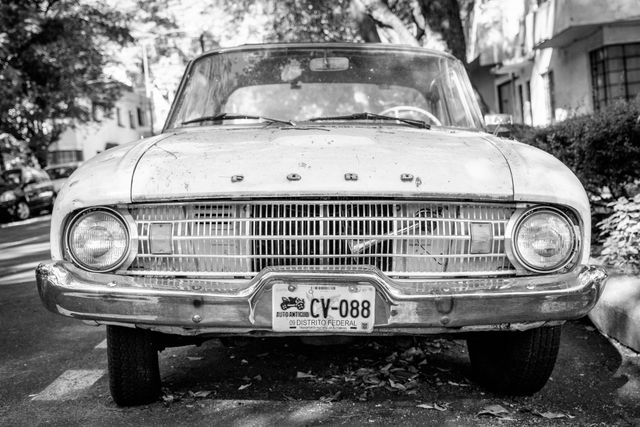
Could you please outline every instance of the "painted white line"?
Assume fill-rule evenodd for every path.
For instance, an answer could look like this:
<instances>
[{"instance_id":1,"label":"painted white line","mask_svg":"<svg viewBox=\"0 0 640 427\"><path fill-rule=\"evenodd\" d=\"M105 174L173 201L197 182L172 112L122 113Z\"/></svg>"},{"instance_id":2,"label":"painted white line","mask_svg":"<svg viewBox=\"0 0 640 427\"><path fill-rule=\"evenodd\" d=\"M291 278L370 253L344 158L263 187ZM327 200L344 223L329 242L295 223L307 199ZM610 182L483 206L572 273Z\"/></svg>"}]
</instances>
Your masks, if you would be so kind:
<instances>
[{"instance_id":1,"label":"painted white line","mask_svg":"<svg viewBox=\"0 0 640 427\"><path fill-rule=\"evenodd\" d=\"M41 392L34 396L31 400L37 401L72 400L78 398L81 392L89 388L105 374L105 370L67 370Z\"/></svg>"},{"instance_id":2,"label":"painted white line","mask_svg":"<svg viewBox=\"0 0 640 427\"><path fill-rule=\"evenodd\" d=\"M107 340L105 339L95 346L95 349L106 349L107 347Z\"/></svg>"},{"instance_id":3,"label":"painted white line","mask_svg":"<svg viewBox=\"0 0 640 427\"><path fill-rule=\"evenodd\" d=\"M25 282L31 282L35 281L35 268L45 260L21 264L13 267L9 270L5 272L4 271L0 272L0 285L8 285Z\"/></svg>"},{"instance_id":4,"label":"painted white line","mask_svg":"<svg viewBox=\"0 0 640 427\"><path fill-rule=\"evenodd\" d=\"M0 261L3 261L21 258L30 255L34 255L42 253L48 253L50 250L50 244L47 240L46 242L36 243L23 245L18 247L14 247L5 249L0 253Z\"/></svg>"},{"instance_id":5,"label":"painted white line","mask_svg":"<svg viewBox=\"0 0 640 427\"><path fill-rule=\"evenodd\" d=\"M21 246L25 244L34 242L38 240L48 240L49 236L45 235L46 236L36 236L16 241L12 241L0 244L0 249L5 249L10 247Z\"/></svg>"},{"instance_id":6,"label":"painted white line","mask_svg":"<svg viewBox=\"0 0 640 427\"><path fill-rule=\"evenodd\" d=\"M0 228L8 228L35 223L40 222L42 222L50 220L51 216L50 214L44 216L31 218L26 220L14 222L9 223L0 225Z\"/></svg>"}]
</instances>

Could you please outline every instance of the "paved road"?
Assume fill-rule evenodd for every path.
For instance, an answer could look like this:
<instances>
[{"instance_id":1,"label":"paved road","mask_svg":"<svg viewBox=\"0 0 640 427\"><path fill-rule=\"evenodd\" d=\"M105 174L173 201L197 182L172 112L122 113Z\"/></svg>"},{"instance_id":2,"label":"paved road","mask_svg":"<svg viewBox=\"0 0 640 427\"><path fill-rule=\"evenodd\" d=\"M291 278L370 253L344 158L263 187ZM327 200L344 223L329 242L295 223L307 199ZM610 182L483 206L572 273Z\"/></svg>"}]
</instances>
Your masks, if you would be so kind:
<instances>
[{"instance_id":1,"label":"paved road","mask_svg":"<svg viewBox=\"0 0 640 427\"><path fill-rule=\"evenodd\" d=\"M48 257L48 218L34 222L0 229L0 425L213 425L295 425L318 424L358 425L423 424L444 425L640 425L640 365L637 355L620 352L586 322L571 322L565 326L560 356L551 380L541 393L529 398L506 398L484 392L469 380L469 369L464 342L457 340L387 342L382 340L358 342L346 346L308 347L293 341L257 341L225 348L219 341L210 341L199 347L192 346L170 349L161 353L161 365L164 387L163 401L138 408L119 408L113 404L108 391L104 329L48 313L41 307L34 284L33 269L38 262ZM506 411L502 419L477 413L492 405L498 405Z\"/></svg>"}]
</instances>

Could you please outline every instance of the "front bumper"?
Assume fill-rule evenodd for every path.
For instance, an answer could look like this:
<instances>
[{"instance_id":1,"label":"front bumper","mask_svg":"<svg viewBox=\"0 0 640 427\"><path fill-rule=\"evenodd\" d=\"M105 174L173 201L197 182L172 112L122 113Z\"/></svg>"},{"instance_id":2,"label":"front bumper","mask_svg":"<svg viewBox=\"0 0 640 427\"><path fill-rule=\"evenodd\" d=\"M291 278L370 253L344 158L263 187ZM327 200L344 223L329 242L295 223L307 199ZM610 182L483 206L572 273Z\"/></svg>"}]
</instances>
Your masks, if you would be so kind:
<instances>
[{"instance_id":1,"label":"front bumper","mask_svg":"<svg viewBox=\"0 0 640 427\"><path fill-rule=\"evenodd\" d=\"M566 274L544 276L471 279L392 280L373 267L347 270L266 269L250 281L210 281L187 279L156 279L151 281L141 277L88 273L66 262L39 265L36 272L38 291L45 306L52 312L75 318L106 324L126 325L180 335L224 335L228 334L283 335L272 331L272 302L271 287L276 283L299 284L370 284L376 288L376 312L373 335L398 334L430 334L498 330L521 330L559 322L584 316L596 303L602 292L607 275L603 268L595 266L581 266Z\"/></svg>"}]
</instances>

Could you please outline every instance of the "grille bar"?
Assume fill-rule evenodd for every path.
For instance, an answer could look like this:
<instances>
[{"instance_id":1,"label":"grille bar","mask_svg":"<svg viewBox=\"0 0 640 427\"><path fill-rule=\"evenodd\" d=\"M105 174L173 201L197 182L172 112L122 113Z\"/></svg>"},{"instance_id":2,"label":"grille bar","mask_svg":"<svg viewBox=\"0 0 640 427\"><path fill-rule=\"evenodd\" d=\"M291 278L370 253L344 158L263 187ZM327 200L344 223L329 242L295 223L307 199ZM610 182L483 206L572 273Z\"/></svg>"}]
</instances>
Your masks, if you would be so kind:
<instances>
[{"instance_id":1,"label":"grille bar","mask_svg":"<svg viewBox=\"0 0 640 427\"><path fill-rule=\"evenodd\" d=\"M439 277L513 274L515 270L506 256L504 238L506 223L516 209L512 206L496 204L399 201L272 201L202 202L132 205L128 209L137 227L138 236L137 257L123 274L154 276L217 277L252 277L267 266L349 267L373 265L392 277ZM172 224L170 253L151 253L150 230L153 223ZM490 250L486 253L471 254L471 226L475 222L490 228Z\"/></svg>"}]
</instances>

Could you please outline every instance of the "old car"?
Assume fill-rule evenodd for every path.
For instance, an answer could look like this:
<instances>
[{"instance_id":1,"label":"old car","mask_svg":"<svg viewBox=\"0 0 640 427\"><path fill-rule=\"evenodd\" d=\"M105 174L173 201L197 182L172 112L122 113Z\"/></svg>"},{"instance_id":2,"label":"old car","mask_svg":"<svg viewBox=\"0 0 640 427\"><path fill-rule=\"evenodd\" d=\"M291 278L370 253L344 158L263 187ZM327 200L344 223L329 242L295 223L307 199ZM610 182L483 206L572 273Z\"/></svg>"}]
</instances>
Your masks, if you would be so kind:
<instances>
[{"instance_id":1,"label":"old car","mask_svg":"<svg viewBox=\"0 0 640 427\"><path fill-rule=\"evenodd\" d=\"M554 157L530 146L487 134L463 64L448 54L405 46L337 43L251 45L208 52L189 63L161 134L107 151L83 164L59 193L51 223L52 261L37 268L37 285L42 302L50 311L106 327L111 394L118 405L142 404L158 398L161 384L157 354L165 347L219 337L294 337L319 343L346 336L431 336L457 334L466 339L475 380L491 390L506 394L533 394L544 386L555 364L563 321L584 316L599 299L607 275L602 268L588 264L591 226L588 199L577 177ZM282 301L304 301L295 307Z\"/></svg>"},{"instance_id":2,"label":"old car","mask_svg":"<svg viewBox=\"0 0 640 427\"><path fill-rule=\"evenodd\" d=\"M44 210L52 210L55 200L55 195L53 183L47 173L41 169L29 166L25 166L5 171L0 174L0 218L7 219L25 220L31 216L32 212L36 212Z\"/></svg>"}]
</instances>

